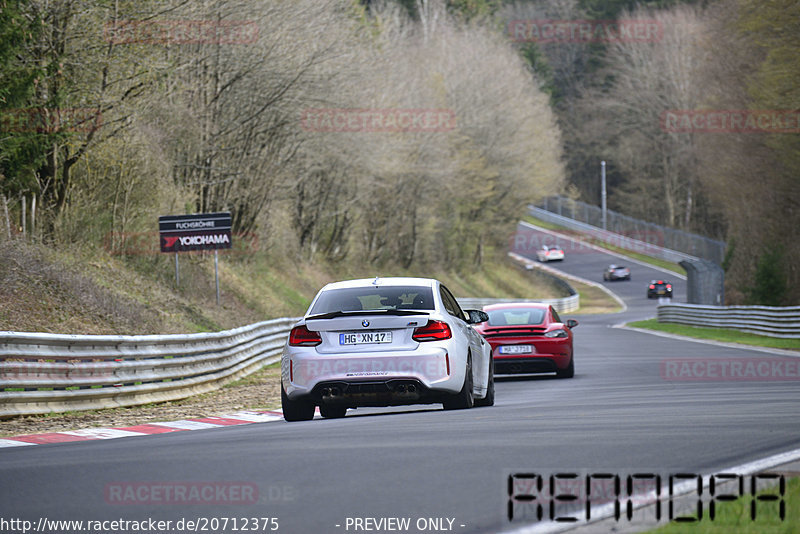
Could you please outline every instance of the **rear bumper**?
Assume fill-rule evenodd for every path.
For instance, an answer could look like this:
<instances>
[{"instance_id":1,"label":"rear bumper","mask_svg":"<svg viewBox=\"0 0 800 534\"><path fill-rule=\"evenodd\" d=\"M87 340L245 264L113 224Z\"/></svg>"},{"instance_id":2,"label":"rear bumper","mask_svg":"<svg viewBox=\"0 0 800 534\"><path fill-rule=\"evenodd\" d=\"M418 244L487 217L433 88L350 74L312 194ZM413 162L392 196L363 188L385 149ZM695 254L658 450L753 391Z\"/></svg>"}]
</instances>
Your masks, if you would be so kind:
<instances>
[{"instance_id":1,"label":"rear bumper","mask_svg":"<svg viewBox=\"0 0 800 534\"><path fill-rule=\"evenodd\" d=\"M496 375L509 374L550 373L566 369L569 365L571 359L571 355L551 354L532 354L534 355L515 356L511 357L494 355L494 371Z\"/></svg>"},{"instance_id":2,"label":"rear bumper","mask_svg":"<svg viewBox=\"0 0 800 534\"><path fill-rule=\"evenodd\" d=\"M394 378L387 380L359 380L355 381L337 380L321 382L314 387L310 395L315 404L320 404L354 407L373 406L377 407L432 403L442 402L450 393L432 390L416 379L404 378Z\"/></svg>"},{"instance_id":3,"label":"rear bumper","mask_svg":"<svg viewBox=\"0 0 800 534\"><path fill-rule=\"evenodd\" d=\"M321 354L312 348L285 348L282 360L282 381L287 395L291 400L310 399L316 403L325 402L346 404L350 406L381 406L433 402L447 395L459 392L463 385L466 362L457 360L446 348L432 344L423 350L400 352Z\"/></svg>"}]
</instances>

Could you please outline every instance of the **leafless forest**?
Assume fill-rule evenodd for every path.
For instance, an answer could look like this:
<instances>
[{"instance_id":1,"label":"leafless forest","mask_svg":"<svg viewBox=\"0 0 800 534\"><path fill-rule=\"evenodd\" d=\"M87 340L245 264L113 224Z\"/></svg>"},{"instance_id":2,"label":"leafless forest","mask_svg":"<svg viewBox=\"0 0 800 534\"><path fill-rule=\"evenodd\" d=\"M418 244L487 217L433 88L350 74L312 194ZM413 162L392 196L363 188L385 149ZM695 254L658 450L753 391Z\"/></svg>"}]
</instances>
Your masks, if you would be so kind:
<instances>
[{"instance_id":1,"label":"leafless forest","mask_svg":"<svg viewBox=\"0 0 800 534\"><path fill-rule=\"evenodd\" d=\"M0 0L0 113L0 184L13 232L25 231L44 243L107 243L109 233L154 232L158 214L231 210L236 232L255 233L269 253L309 261L377 264L479 266L488 250L503 250L526 204L556 192L597 203L599 159L610 162L610 207L637 217L728 240L728 292L734 302L796 303L799 298L800 166L798 132L725 133L677 132L663 128L662 115L667 110L800 110L799 7L794 1L720 0L709 2L600 2L588 0L497 1L211 0ZM616 6L615 18L655 20L663 32L651 41L520 43L508 34L509 20L585 20L600 17L605 4ZM761 281L776 287L768 299L752 292Z\"/></svg>"}]
</instances>

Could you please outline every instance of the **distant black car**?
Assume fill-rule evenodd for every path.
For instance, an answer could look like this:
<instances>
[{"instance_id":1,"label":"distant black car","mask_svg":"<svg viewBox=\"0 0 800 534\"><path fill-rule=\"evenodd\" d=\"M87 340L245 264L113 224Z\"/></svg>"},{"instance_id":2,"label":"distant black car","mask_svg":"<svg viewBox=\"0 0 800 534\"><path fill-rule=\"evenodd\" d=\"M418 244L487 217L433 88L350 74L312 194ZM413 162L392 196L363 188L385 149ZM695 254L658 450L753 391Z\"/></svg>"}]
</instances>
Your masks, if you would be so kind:
<instances>
[{"instance_id":1,"label":"distant black car","mask_svg":"<svg viewBox=\"0 0 800 534\"><path fill-rule=\"evenodd\" d=\"M671 298L673 292L672 285L670 282L662 280L652 280L648 287L647 294L647 298L653 298L666 297Z\"/></svg>"},{"instance_id":2,"label":"distant black car","mask_svg":"<svg viewBox=\"0 0 800 534\"><path fill-rule=\"evenodd\" d=\"M603 277L604 281L625 280L631 280L631 274L630 269L624 266L620 266L612 264L608 266L608 268L604 270Z\"/></svg>"}]
</instances>

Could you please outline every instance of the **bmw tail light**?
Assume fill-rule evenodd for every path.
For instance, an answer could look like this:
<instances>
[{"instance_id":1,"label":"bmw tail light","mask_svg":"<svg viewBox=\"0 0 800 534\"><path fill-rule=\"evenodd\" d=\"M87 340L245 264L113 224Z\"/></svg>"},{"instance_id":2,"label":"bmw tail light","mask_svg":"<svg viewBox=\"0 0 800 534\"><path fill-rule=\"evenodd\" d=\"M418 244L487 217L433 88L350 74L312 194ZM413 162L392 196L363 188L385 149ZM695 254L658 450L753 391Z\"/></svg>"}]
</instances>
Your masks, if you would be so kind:
<instances>
[{"instance_id":1,"label":"bmw tail light","mask_svg":"<svg viewBox=\"0 0 800 534\"><path fill-rule=\"evenodd\" d=\"M316 346L322 343L322 340L318 332L309 330L304 324L293 328L290 333L289 340L289 346Z\"/></svg>"},{"instance_id":2,"label":"bmw tail light","mask_svg":"<svg viewBox=\"0 0 800 534\"><path fill-rule=\"evenodd\" d=\"M423 342L428 341L437 341L449 339L452 337L451 329L446 322L440 321L429 320L425 326L415 328L412 337L415 341Z\"/></svg>"}]
</instances>

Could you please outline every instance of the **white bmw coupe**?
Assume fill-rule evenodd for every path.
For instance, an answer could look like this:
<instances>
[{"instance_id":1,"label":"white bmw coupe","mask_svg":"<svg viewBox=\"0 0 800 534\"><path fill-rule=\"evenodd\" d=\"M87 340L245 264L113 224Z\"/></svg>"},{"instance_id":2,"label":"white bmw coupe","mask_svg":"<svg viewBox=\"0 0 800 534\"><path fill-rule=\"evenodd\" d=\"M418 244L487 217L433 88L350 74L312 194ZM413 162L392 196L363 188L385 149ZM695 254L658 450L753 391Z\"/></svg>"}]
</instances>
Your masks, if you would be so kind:
<instances>
[{"instance_id":1,"label":"white bmw coupe","mask_svg":"<svg viewBox=\"0 0 800 534\"><path fill-rule=\"evenodd\" d=\"M323 418L343 418L349 407L442 403L445 409L458 409L492 405L494 401L494 379L491 346L471 326L488 320L486 313L478 310L462 310L450 291L437 280L421 278L375 278L331 283L322 288L313 300L305 316L292 329L282 354L282 407L285 421L311 420L318 405Z\"/></svg>"}]
</instances>

